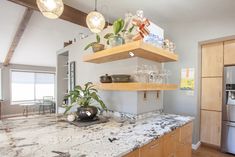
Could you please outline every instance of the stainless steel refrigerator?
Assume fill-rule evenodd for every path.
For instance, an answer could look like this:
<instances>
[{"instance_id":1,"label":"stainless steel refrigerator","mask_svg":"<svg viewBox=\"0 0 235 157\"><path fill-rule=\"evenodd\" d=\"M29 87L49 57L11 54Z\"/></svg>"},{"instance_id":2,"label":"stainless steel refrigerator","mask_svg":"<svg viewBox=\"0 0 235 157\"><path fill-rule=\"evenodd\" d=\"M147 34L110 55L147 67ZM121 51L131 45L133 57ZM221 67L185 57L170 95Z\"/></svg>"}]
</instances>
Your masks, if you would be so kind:
<instances>
[{"instance_id":1,"label":"stainless steel refrigerator","mask_svg":"<svg viewBox=\"0 0 235 157\"><path fill-rule=\"evenodd\" d=\"M222 110L222 129L221 150L224 152L235 154L235 66L229 66L224 68L224 92Z\"/></svg>"}]
</instances>

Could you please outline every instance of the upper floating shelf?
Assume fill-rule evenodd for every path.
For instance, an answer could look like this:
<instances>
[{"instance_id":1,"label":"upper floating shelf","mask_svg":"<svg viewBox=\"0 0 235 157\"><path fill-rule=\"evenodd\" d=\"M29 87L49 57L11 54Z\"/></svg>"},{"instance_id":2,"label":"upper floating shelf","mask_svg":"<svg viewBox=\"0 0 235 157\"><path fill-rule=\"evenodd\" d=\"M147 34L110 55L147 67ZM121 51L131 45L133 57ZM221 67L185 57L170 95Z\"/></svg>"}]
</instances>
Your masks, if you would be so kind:
<instances>
[{"instance_id":1,"label":"upper floating shelf","mask_svg":"<svg viewBox=\"0 0 235 157\"><path fill-rule=\"evenodd\" d=\"M145 43L141 40L137 41L136 41L122 45L111 48L94 53L85 55L83 57L83 61L86 62L96 63L98 64L108 62L125 59L133 57L139 57L158 62L168 62L177 61L179 56L175 54L161 48L159 48L147 43ZM129 53L132 52L133 54ZM133 55L134 53L134 56L130 56Z\"/></svg>"}]
</instances>

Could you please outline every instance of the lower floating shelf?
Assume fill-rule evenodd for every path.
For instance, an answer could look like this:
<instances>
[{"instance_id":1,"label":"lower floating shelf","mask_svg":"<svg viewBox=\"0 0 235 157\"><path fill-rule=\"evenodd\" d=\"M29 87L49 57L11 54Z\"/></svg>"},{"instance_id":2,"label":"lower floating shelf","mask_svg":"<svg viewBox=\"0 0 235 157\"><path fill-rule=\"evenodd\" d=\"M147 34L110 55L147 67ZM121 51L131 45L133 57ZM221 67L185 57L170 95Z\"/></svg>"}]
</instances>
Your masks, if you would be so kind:
<instances>
[{"instance_id":1,"label":"lower floating shelf","mask_svg":"<svg viewBox=\"0 0 235 157\"><path fill-rule=\"evenodd\" d=\"M130 83L101 83L95 84L96 88L100 90L118 91L152 91L169 90L176 90L178 87L178 85L174 84L164 84L150 83L146 83L132 82Z\"/></svg>"}]
</instances>

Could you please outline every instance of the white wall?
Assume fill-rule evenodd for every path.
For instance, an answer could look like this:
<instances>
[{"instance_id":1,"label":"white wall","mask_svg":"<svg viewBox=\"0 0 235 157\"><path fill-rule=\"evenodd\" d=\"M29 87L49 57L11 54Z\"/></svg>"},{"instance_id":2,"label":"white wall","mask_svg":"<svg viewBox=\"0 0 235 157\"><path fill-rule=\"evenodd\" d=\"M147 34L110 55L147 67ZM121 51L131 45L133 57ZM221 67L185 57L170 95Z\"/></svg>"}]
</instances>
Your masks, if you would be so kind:
<instances>
[{"instance_id":1,"label":"white wall","mask_svg":"<svg viewBox=\"0 0 235 157\"><path fill-rule=\"evenodd\" d=\"M84 51L84 47L89 43L95 41L95 34L89 37L72 45L67 48L60 50L58 53L69 51L69 61L76 61L76 84L82 85L90 81L95 83L99 81L99 76L107 74L111 75L114 74L129 74L133 76L135 71L138 64L154 64L157 66L161 66L161 64L156 62L149 61L144 59L136 58L132 58L124 60L116 61L100 64L87 63L82 61L82 57L87 53L93 53L91 49ZM163 108L162 103L162 96L160 92L160 98L157 98L157 92L151 92L147 93L147 99L143 101L144 93L142 92L134 92L112 91L99 92L99 93L108 107L109 109L117 111L130 113L137 114L155 110ZM102 33L101 37L103 40L103 36L107 30L106 30ZM106 43L105 41L101 41L102 43Z\"/></svg>"},{"instance_id":2,"label":"white wall","mask_svg":"<svg viewBox=\"0 0 235 157\"><path fill-rule=\"evenodd\" d=\"M199 57L200 47L199 42L220 38L228 36L235 35L235 18L221 18L217 20L198 21L187 23L174 23L168 24L167 33L169 38L175 42L177 46L177 51L179 55L179 62L166 64L166 68L170 68L172 72L172 77L170 77L170 81L175 83L180 84L180 72L181 68L189 67L190 68L195 68L196 72L195 81L195 88L193 96L188 96L184 91L178 90L170 92L164 92L164 108L166 112L173 113L190 115L196 118L194 125L194 131L193 144L197 143L200 139L200 103L198 98L200 95L200 88L199 90L200 83L198 78L200 77L200 55Z\"/></svg>"}]
</instances>

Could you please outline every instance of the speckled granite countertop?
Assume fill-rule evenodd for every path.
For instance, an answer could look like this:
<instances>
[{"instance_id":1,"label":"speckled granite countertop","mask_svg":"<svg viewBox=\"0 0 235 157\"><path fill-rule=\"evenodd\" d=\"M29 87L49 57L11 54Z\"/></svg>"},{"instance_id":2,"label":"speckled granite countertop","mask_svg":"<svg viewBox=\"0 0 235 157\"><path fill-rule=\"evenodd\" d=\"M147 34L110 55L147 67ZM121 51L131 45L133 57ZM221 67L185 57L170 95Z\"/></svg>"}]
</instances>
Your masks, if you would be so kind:
<instances>
[{"instance_id":1,"label":"speckled granite countertop","mask_svg":"<svg viewBox=\"0 0 235 157\"><path fill-rule=\"evenodd\" d=\"M13 118L1 121L0 122L0 156L3 157L120 157L137 148L142 146L179 127L193 120L194 118L168 114L162 114L156 112L150 113L141 116L128 119L129 118L110 118L109 122L80 128L65 122L63 122L55 116L37 116L25 118Z\"/></svg>"}]
</instances>

